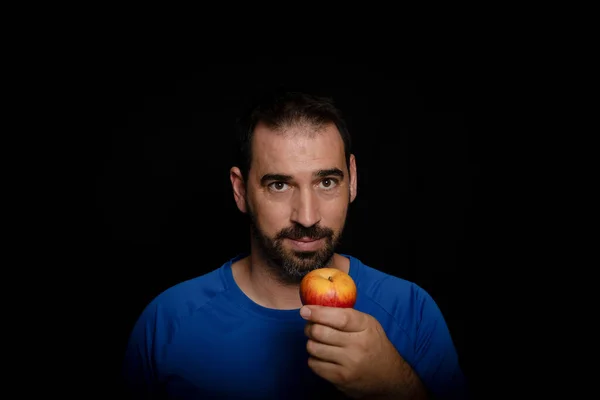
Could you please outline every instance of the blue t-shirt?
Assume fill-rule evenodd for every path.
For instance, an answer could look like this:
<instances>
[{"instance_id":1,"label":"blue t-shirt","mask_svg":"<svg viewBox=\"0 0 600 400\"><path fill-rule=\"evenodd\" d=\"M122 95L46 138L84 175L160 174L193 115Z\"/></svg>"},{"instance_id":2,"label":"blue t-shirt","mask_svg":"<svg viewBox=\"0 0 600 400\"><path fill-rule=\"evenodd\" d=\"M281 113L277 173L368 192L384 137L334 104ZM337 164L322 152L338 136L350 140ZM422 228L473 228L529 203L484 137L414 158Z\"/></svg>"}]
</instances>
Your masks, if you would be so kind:
<instances>
[{"instance_id":1,"label":"blue t-shirt","mask_svg":"<svg viewBox=\"0 0 600 400\"><path fill-rule=\"evenodd\" d=\"M243 399L306 399L318 397L333 398L341 394L333 385L313 373L308 366L307 338L304 334L305 321L297 310L279 310L262 307L247 297L233 279L231 264L244 256L240 254L212 272L178 284L162 292L143 310L132 331L126 352L123 372L126 383L134 398L154 398L201 399L212 398ZM412 367L430 392L440 398L461 398L464 382L453 343L446 324L438 307L429 294L415 284L371 268L352 256L345 255L350 261L349 273L357 285L357 300L354 308L371 315L377 319L400 354Z\"/></svg>"}]
</instances>

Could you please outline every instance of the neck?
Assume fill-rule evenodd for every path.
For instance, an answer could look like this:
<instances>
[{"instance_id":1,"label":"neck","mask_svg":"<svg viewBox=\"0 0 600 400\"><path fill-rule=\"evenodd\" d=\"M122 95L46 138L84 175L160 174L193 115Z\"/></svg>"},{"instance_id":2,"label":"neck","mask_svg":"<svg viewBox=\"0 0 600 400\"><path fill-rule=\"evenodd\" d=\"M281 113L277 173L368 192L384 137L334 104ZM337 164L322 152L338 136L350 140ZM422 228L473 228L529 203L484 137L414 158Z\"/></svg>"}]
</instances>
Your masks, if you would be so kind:
<instances>
[{"instance_id":1,"label":"neck","mask_svg":"<svg viewBox=\"0 0 600 400\"><path fill-rule=\"evenodd\" d=\"M283 310L297 309L302 306L299 293L299 284L285 284L276 279L273 275L269 273L269 268L266 264L266 262L256 251L252 251L251 255L237 262L238 265L233 267L234 278L242 291L254 302L264 307ZM347 273L349 272L349 260L338 254L334 254L330 267L339 269Z\"/></svg>"}]
</instances>

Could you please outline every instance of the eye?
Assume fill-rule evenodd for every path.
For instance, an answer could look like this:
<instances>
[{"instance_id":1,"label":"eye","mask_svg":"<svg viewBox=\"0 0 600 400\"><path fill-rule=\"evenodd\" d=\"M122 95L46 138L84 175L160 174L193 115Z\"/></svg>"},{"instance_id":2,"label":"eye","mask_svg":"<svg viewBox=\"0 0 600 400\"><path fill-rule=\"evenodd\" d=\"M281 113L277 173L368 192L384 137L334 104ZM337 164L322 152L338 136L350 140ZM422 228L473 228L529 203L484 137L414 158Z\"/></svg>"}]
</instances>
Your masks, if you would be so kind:
<instances>
[{"instance_id":1,"label":"eye","mask_svg":"<svg viewBox=\"0 0 600 400\"><path fill-rule=\"evenodd\" d=\"M274 182L268 185L269 189L275 192L282 192L286 190L288 186L286 183L282 182Z\"/></svg>"},{"instance_id":2,"label":"eye","mask_svg":"<svg viewBox=\"0 0 600 400\"><path fill-rule=\"evenodd\" d=\"M327 190L330 190L336 187L338 183L337 179L331 178L324 178L320 183L321 187Z\"/></svg>"}]
</instances>

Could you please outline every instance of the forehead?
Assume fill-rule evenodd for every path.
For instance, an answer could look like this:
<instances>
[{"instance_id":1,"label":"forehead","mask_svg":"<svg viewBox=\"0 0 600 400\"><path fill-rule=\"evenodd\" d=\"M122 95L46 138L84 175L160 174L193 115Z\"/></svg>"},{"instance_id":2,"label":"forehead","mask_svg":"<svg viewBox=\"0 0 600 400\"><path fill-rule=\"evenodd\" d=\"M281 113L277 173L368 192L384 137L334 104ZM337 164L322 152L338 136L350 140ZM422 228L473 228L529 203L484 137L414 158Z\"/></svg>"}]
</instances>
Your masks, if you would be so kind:
<instances>
[{"instance_id":1,"label":"forehead","mask_svg":"<svg viewBox=\"0 0 600 400\"><path fill-rule=\"evenodd\" d=\"M336 167L344 170L345 161L344 144L340 134L335 124L328 124L318 127L304 124L291 126L282 130L273 130L263 124L258 124L254 132L252 147L253 168L259 173L268 172L290 173L295 172L300 173L304 171L309 172L320 169Z\"/></svg>"}]
</instances>

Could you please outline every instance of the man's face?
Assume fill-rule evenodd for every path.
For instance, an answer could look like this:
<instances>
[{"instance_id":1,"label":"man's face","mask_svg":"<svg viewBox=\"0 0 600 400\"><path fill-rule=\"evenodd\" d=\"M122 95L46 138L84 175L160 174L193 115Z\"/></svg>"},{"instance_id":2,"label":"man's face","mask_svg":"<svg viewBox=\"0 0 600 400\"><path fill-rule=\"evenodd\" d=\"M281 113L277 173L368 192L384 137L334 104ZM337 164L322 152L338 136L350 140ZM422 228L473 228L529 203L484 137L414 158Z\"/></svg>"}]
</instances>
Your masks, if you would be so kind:
<instances>
[{"instance_id":1,"label":"man's face","mask_svg":"<svg viewBox=\"0 0 600 400\"><path fill-rule=\"evenodd\" d=\"M352 180L345 161L344 144L335 124L327 125L316 131L313 126L293 126L282 132L274 132L264 125L258 125L251 145L253 157L246 188L246 208L250 218L255 247L265 256L267 263L283 283L298 283L310 271L328 265L343 231L350 202L354 200L356 179ZM351 163L352 179L356 176L354 158Z\"/></svg>"}]
</instances>

